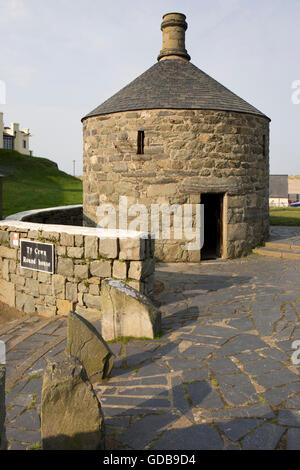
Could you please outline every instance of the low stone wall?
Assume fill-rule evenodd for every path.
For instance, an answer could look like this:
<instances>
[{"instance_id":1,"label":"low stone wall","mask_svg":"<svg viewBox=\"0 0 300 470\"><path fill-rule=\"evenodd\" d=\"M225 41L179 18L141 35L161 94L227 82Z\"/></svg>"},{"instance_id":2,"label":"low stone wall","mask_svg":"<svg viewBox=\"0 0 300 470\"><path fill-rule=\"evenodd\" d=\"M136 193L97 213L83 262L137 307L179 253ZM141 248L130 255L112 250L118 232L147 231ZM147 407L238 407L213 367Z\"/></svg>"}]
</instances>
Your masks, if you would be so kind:
<instances>
[{"instance_id":1,"label":"low stone wall","mask_svg":"<svg viewBox=\"0 0 300 470\"><path fill-rule=\"evenodd\" d=\"M154 244L148 234L138 232L112 231L101 229L59 225L51 225L5 220L0 222L0 300L20 310L31 314L36 313L47 316L59 314L66 315L71 310L86 316L91 314L100 315L101 307L100 300L101 280L112 278L122 280L147 296L151 296L153 291L155 262L154 257ZM19 234L19 238L37 242L50 243L54 245L55 257L54 274L26 269L20 267L20 246L15 246L13 242L14 234Z\"/></svg>"},{"instance_id":2,"label":"low stone wall","mask_svg":"<svg viewBox=\"0 0 300 470\"><path fill-rule=\"evenodd\" d=\"M83 226L83 205L70 205L68 206L59 206L51 208L31 210L17 213L7 217L5 220L23 221L30 222L46 224L57 224L62 225Z\"/></svg>"}]
</instances>

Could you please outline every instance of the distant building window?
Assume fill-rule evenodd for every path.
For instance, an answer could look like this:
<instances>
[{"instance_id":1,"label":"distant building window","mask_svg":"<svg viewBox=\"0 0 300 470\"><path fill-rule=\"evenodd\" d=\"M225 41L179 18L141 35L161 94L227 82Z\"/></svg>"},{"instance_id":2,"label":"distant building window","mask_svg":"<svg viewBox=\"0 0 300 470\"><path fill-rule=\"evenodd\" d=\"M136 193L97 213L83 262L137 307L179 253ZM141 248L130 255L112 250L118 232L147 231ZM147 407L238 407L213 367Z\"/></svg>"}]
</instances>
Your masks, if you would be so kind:
<instances>
[{"instance_id":1,"label":"distant building window","mask_svg":"<svg viewBox=\"0 0 300 470\"><path fill-rule=\"evenodd\" d=\"M26 140L23 140L23 148L26 149Z\"/></svg>"},{"instance_id":2,"label":"distant building window","mask_svg":"<svg viewBox=\"0 0 300 470\"><path fill-rule=\"evenodd\" d=\"M144 154L144 131L138 131L137 142L137 154Z\"/></svg>"},{"instance_id":3,"label":"distant building window","mask_svg":"<svg viewBox=\"0 0 300 470\"><path fill-rule=\"evenodd\" d=\"M13 136L5 135L3 135L3 148L6 149L13 150L14 145L13 142Z\"/></svg>"},{"instance_id":4,"label":"distant building window","mask_svg":"<svg viewBox=\"0 0 300 470\"><path fill-rule=\"evenodd\" d=\"M263 135L263 156L265 157L267 153L266 144L266 135Z\"/></svg>"}]
</instances>

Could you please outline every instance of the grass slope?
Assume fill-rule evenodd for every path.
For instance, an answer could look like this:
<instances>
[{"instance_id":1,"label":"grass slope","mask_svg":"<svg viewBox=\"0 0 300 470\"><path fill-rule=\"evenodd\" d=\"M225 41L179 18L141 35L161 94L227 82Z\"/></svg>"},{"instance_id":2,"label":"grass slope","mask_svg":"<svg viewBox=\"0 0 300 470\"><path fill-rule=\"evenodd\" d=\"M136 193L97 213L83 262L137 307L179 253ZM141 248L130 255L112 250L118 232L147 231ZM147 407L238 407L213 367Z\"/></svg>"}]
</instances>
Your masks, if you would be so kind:
<instances>
[{"instance_id":1,"label":"grass slope","mask_svg":"<svg viewBox=\"0 0 300 470\"><path fill-rule=\"evenodd\" d=\"M56 164L50 160L44 158L32 157L23 155L15 151L0 149L0 173L4 175L3 182L3 218L11 214L22 211L39 208L44 208L61 205L82 204L82 181L59 170Z\"/></svg>"},{"instance_id":2,"label":"grass slope","mask_svg":"<svg viewBox=\"0 0 300 470\"><path fill-rule=\"evenodd\" d=\"M272 225L283 226L300 226L300 208L294 208L290 207L292 208L270 208L270 224Z\"/></svg>"}]
</instances>

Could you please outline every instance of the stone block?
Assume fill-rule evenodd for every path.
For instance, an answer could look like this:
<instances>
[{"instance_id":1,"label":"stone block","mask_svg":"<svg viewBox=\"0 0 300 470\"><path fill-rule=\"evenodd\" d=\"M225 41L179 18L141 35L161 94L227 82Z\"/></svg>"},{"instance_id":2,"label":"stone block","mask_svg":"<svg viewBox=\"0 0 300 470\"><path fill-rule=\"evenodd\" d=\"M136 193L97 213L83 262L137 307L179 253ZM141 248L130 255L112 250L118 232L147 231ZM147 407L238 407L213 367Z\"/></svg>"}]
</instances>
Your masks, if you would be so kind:
<instances>
[{"instance_id":1,"label":"stone block","mask_svg":"<svg viewBox=\"0 0 300 470\"><path fill-rule=\"evenodd\" d=\"M91 323L81 316L74 312L70 312L68 318L68 336L66 352L70 355L78 358L84 367L91 382L95 382L100 381L109 377L113 366L113 354L101 335Z\"/></svg>"},{"instance_id":2,"label":"stone block","mask_svg":"<svg viewBox=\"0 0 300 470\"><path fill-rule=\"evenodd\" d=\"M15 306L15 286L14 284L3 279L0 279L0 301L1 301L13 307Z\"/></svg>"},{"instance_id":3,"label":"stone block","mask_svg":"<svg viewBox=\"0 0 300 470\"><path fill-rule=\"evenodd\" d=\"M140 261L131 261L130 264L128 274L129 279L140 280L142 279L142 271L143 263Z\"/></svg>"},{"instance_id":4,"label":"stone block","mask_svg":"<svg viewBox=\"0 0 300 470\"><path fill-rule=\"evenodd\" d=\"M145 337L153 339L160 331L161 327L161 313L152 303L149 299L128 285L121 281L110 280L106 280L102 283L101 294L102 334L105 340L111 340L120 337L134 337L138 338Z\"/></svg>"},{"instance_id":5,"label":"stone block","mask_svg":"<svg viewBox=\"0 0 300 470\"><path fill-rule=\"evenodd\" d=\"M87 293L89 289L89 286L87 282L80 282L78 285L78 292L81 293Z\"/></svg>"},{"instance_id":6,"label":"stone block","mask_svg":"<svg viewBox=\"0 0 300 470\"><path fill-rule=\"evenodd\" d=\"M7 259L3 259L2 264L2 278L7 281L11 280L10 279L9 270L9 260Z\"/></svg>"},{"instance_id":7,"label":"stone block","mask_svg":"<svg viewBox=\"0 0 300 470\"><path fill-rule=\"evenodd\" d=\"M0 232L0 243L7 242L9 242L9 232L2 230Z\"/></svg>"},{"instance_id":8,"label":"stone block","mask_svg":"<svg viewBox=\"0 0 300 470\"><path fill-rule=\"evenodd\" d=\"M100 296L97 296L89 294L84 294L83 297L83 301L86 306L91 308L95 308L101 310L101 307Z\"/></svg>"},{"instance_id":9,"label":"stone block","mask_svg":"<svg viewBox=\"0 0 300 470\"><path fill-rule=\"evenodd\" d=\"M67 255L72 258L82 259L84 252L84 248L82 247L68 247L67 250Z\"/></svg>"},{"instance_id":10,"label":"stone block","mask_svg":"<svg viewBox=\"0 0 300 470\"><path fill-rule=\"evenodd\" d=\"M99 260L100 261L95 261L91 262L90 267L90 271L92 276L100 277L105 278L111 277L112 273L112 270L111 261L107 261Z\"/></svg>"},{"instance_id":11,"label":"stone block","mask_svg":"<svg viewBox=\"0 0 300 470\"><path fill-rule=\"evenodd\" d=\"M99 296L100 294L100 285L94 284L90 284L89 289L89 294L96 296Z\"/></svg>"},{"instance_id":12,"label":"stone block","mask_svg":"<svg viewBox=\"0 0 300 470\"><path fill-rule=\"evenodd\" d=\"M86 279L88 278L88 264L80 265L80 264L74 266L74 274L75 278Z\"/></svg>"},{"instance_id":13,"label":"stone block","mask_svg":"<svg viewBox=\"0 0 300 470\"><path fill-rule=\"evenodd\" d=\"M48 305L55 306L56 304L56 298L53 296L45 296L45 304Z\"/></svg>"},{"instance_id":14,"label":"stone block","mask_svg":"<svg viewBox=\"0 0 300 470\"><path fill-rule=\"evenodd\" d=\"M98 237L88 236L86 236L85 239L85 258L96 259L97 259L98 255Z\"/></svg>"},{"instance_id":15,"label":"stone block","mask_svg":"<svg viewBox=\"0 0 300 470\"><path fill-rule=\"evenodd\" d=\"M119 279L126 279L127 277L127 263L124 261L122 262L118 260L115 260L113 264L113 277Z\"/></svg>"},{"instance_id":16,"label":"stone block","mask_svg":"<svg viewBox=\"0 0 300 470\"><path fill-rule=\"evenodd\" d=\"M16 272L16 267L17 265L15 260L9 260L9 273L11 274L15 274Z\"/></svg>"},{"instance_id":17,"label":"stone block","mask_svg":"<svg viewBox=\"0 0 300 470\"><path fill-rule=\"evenodd\" d=\"M74 273L74 265L72 259L68 258L59 258L58 260L57 273L67 277L72 277Z\"/></svg>"},{"instance_id":18,"label":"stone block","mask_svg":"<svg viewBox=\"0 0 300 470\"><path fill-rule=\"evenodd\" d=\"M177 184L173 183L168 183L170 184L162 184L150 185L147 190L147 197L151 198L155 197L170 196L175 196L178 192Z\"/></svg>"},{"instance_id":19,"label":"stone block","mask_svg":"<svg viewBox=\"0 0 300 470\"><path fill-rule=\"evenodd\" d=\"M105 446L104 425L104 418L99 401L87 376L85 369L78 359L71 357L61 359L59 362L49 362L44 374L42 392L41 415L41 421L42 443L43 450L104 450Z\"/></svg>"},{"instance_id":20,"label":"stone block","mask_svg":"<svg viewBox=\"0 0 300 470\"><path fill-rule=\"evenodd\" d=\"M51 242L58 242L60 238L60 232L53 232L43 231L41 234L41 238L43 238L50 241Z\"/></svg>"},{"instance_id":21,"label":"stone block","mask_svg":"<svg viewBox=\"0 0 300 470\"><path fill-rule=\"evenodd\" d=\"M76 302L77 300L77 285L76 283L68 282L66 285L66 299L72 301L72 302Z\"/></svg>"},{"instance_id":22,"label":"stone block","mask_svg":"<svg viewBox=\"0 0 300 470\"><path fill-rule=\"evenodd\" d=\"M82 247L84 243L84 239L83 235L75 235L75 246L78 247Z\"/></svg>"},{"instance_id":23,"label":"stone block","mask_svg":"<svg viewBox=\"0 0 300 470\"><path fill-rule=\"evenodd\" d=\"M141 281L134 280L130 280L126 282L126 284L139 292L139 293L144 294L144 283Z\"/></svg>"},{"instance_id":24,"label":"stone block","mask_svg":"<svg viewBox=\"0 0 300 470\"><path fill-rule=\"evenodd\" d=\"M34 240L39 238L39 232L36 230L29 230L28 233L28 238L32 239Z\"/></svg>"},{"instance_id":25,"label":"stone block","mask_svg":"<svg viewBox=\"0 0 300 470\"><path fill-rule=\"evenodd\" d=\"M24 286L25 284L25 278L21 276L13 274L11 276L11 282L19 286Z\"/></svg>"},{"instance_id":26,"label":"stone block","mask_svg":"<svg viewBox=\"0 0 300 470\"><path fill-rule=\"evenodd\" d=\"M73 310L73 302L68 300L57 299L56 303L57 309L57 313L60 315L65 315L65 316L69 314L69 312Z\"/></svg>"},{"instance_id":27,"label":"stone block","mask_svg":"<svg viewBox=\"0 0 300 470\"><path fill-rule=\"evenodd\" d=\"M65 299L65 286L66 280L64 276L58 274L52 276L52 292L54 297L61 299Z\"/></svg>"},{"instance_id":28,"label":"stone block","mask_svg":"<svg viewBox=\"0 0 300 470\"><path fill-rule=\"evenodd\" d=\"M24 307L27 295L28 294L26 294L22 292L17 292L16 295L16 305L15 305L18 310L22 311Z\"/></svg>"},{"instance_id":29,"label":"stone block","mask_svg":"<svg viewBox=\"0 0 300 470\"><path fill-rule=\"evenodd\" d=\"M17 274L18 274L26 278L32 278L33 276L33 271L23 268L20 267L20 264L17 269Z\"/></svg>"},{"instance_id":30,"label":"stone block","mask_svg":"<svg viewBox=\"0 0 300 470\"><path fill-rule=\"evenodd\" d=\"M77 313L87 320L91 322L98 321L101 319L101 313L99 309L88 308L78 304L76 306L76 313Z\"/></svg>"},{"instance_id":31,"label":"stone block","mask_svg":"<svg viewBox=\"0 0 300 470\"><path fill-rule=\"evenodd\" d=\"M74 245L74 235L65 233L61 233L60 239L60 243L62 246L66 246L73 247Z\"/></svg>"},{"instance_id":32,"label":"stone block","mask_svg":"<svg viewBox=\"0 0 300 470\"><path fill-rule=\"evenodd\" d=\"M52 292L52 288L51 284L46 284L40 283L39 286L39 294L42 295L47 295L51 296Z\"/></svg>"},{"instance_id":33,"label":"stone block","mask_svg":"<svg viewBox=\"0 0 300 470\"><path fill-rule=\"evenodd\" d=\"M25 302L23 309L25 313L35 313L36 308L35 307L35 298L31 295L26 295Z\"/></svg>"},{"instance_id":34,"label":"stone block","mask_svg":"<svg viewBox=\"0 0 300 470\"><path fill-rule=\"evenodd\" d=\"M34 296L38 297L40 292L39 291L39 284L38 280L30 279L26 279L25 286L25 288L26 292Z\"/></svg>"},{"instance_id":35,"label":"stone block","mask_svg":"<svg viewBox=\"0 0 300 470\"><path fill-rule=\"evenodd\" d=\"M141 238L120 238L119 242L120 244L120 248L119 259L126 260L143 260L145 256L145 239Z\"/></svg>"},{"instance_id":36,"label":"stone block","mask_svg":"<svg viewBox=\"0 0 300 470\"><path fill-rule=\"evenodd\" d=\"M0 257L5 258L12 259L16 260L17 258L17 249L12 248L8 248L0 245Z\"/></svg>"},{"instance_id":37,"label":"stone block","mask_svg":"<svg viewBox=\"0 0 300 470\"><path fill-rule=\"evenodd\" d=\"M37 308L37 313L42 316L49 317L55 316L57 312L57 309L55 305L38 305Z\"/></svg>"},{"instance_id":38,"label":"stone block","mask_svg":"<svg viewBox=\"0 0 300 470\"><path fill-rule=\"evenodd\" d=\"M246 240L248 227L246 223L237 223L235 224L229 224L228 227L227 231L228 235L228 239L231 241L236 240Z\"/></svg>"},{"instance_id":39,"label":"stone block","mask_svg":"<svg viewBox=\"0 0 300 470\"><path fill-rule=\"evenodd\" d=\"M87 279L87 281L89 285L92 284L100 286L101 284L101 279L100 279L97 277L89 277L91 278Z\"/></svg>"},{"instance_id":40,"label":"stone block","mask_svg":"<svg viewBox=\"0 0 300 470\"><path fill-rule=\"evenodd\" d=\"M49 283L50 285L51 281L51 274L44 272L39 272L38 275L38 281L44 283Z\"/></svg>"},{"instance_id":41,"label":"stone block","mask_svg":"<svg viewBox=\"0 0 300 470\"><path fill-rule=\"evenodd\" d=\"M99 253L101 257L109 259L116 259L118 256L118 239L116 238L101 238L100 241Z\"/></svg>"},{"instance_id":42,"label":"stone block","mask_svg":"<svg viewBox=\"0 0 300 470\"><path fill-rule=\"evenodd\" d=\"M65 246L57 246L56 249L56 254L59 256L66 256L67 252L67 247Z\"/></svg>"}]
</instances>

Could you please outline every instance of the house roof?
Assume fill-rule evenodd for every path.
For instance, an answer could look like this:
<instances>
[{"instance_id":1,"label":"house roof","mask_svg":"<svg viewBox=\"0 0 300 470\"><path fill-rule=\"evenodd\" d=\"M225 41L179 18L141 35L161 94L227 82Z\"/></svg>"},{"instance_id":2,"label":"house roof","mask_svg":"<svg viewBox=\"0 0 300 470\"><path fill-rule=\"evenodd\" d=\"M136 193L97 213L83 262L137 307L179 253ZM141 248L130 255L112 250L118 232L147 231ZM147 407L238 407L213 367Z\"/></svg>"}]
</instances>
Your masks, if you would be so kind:
<instances>
[{"instance_id":1,"label":"house roof","mask_svg":"<svg viewBox=\"0 0 300 470\"><path fill-rule=\"evenodd\" d=\"M94 116L126 111L153 109L200 109L209 110L232 111L251 114L264 117L268 119L264 114L229 90L190 62L178 59L171 59L167 60L162 60L158 62L137 78L114 95L85 116L82 120Z\"/></svg>"},{"instance_id":2,"label":"house roof","mask_svg":"<svg viewBox=\"0 0 300 470\"><path fill-rule=\"evenodd\" d=\"M288 175L270 175L269 182L269 197L282 198L288 198Z\"/></svg>"}]
</instances>

